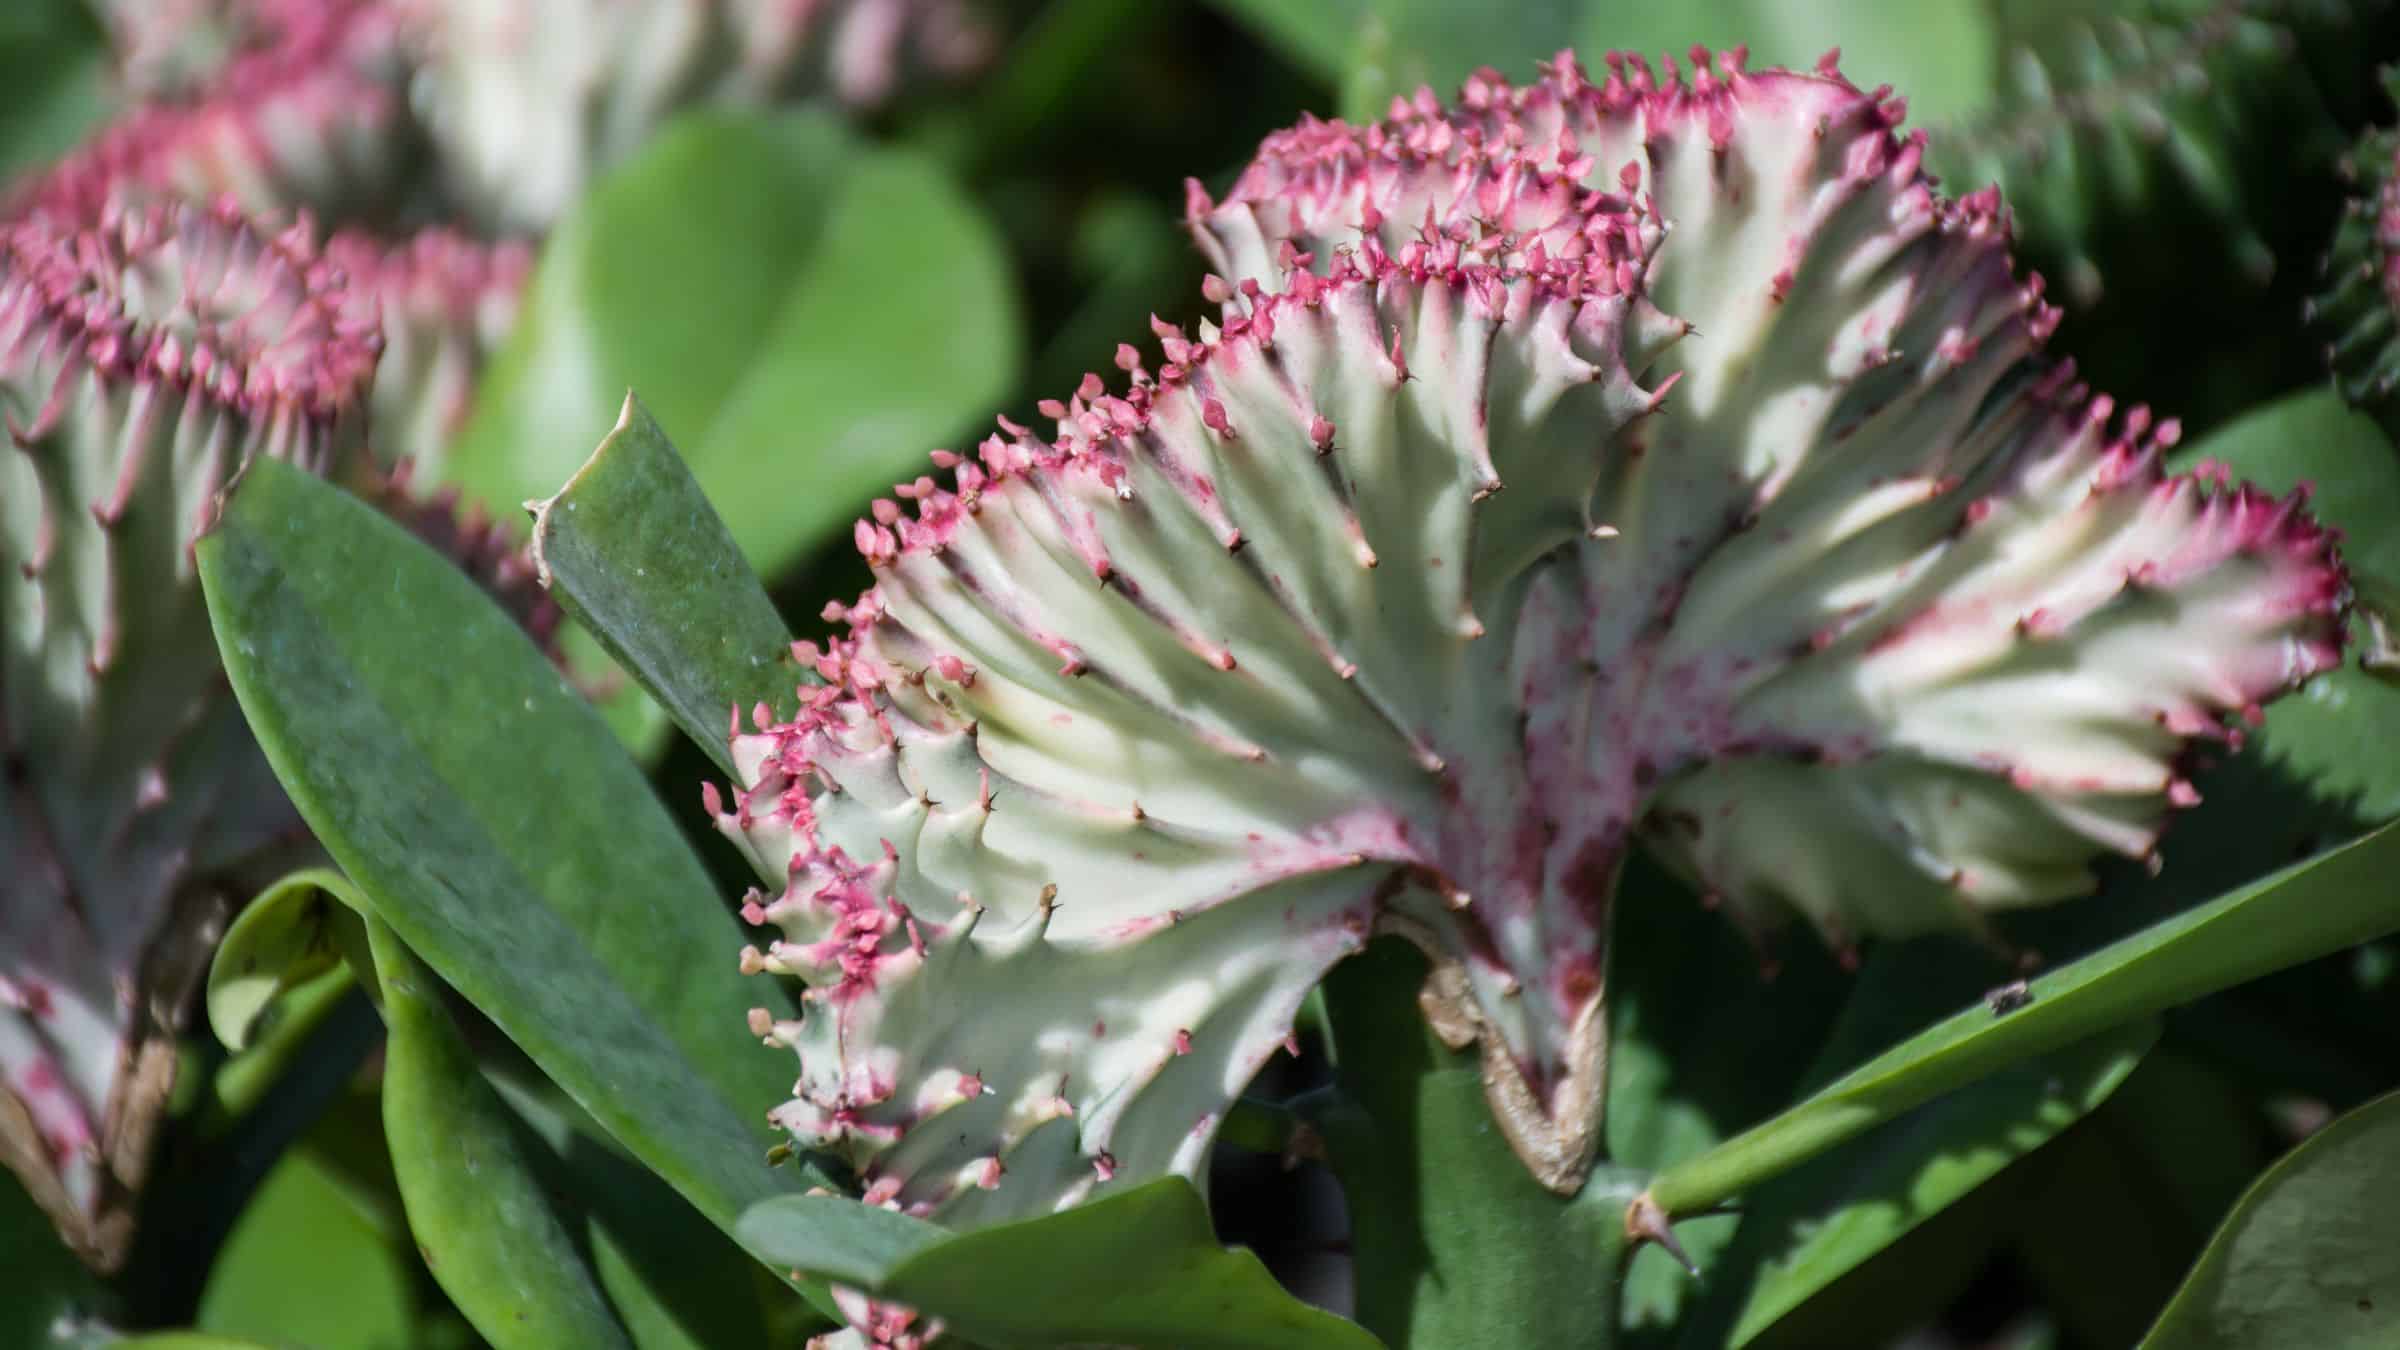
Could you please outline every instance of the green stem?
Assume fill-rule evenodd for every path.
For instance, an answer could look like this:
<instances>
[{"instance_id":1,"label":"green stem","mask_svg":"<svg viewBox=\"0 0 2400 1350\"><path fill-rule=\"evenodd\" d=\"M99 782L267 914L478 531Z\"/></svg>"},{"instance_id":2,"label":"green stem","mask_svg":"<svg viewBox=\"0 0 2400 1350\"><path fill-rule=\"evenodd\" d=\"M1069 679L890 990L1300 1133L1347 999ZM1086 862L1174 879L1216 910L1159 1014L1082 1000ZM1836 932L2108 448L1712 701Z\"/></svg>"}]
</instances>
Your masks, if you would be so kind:
<instances>
[{"instance_id":1,"label":"green stem","mask_svg":"<svg viewBox=\"0 0 2400 1350\"><path fill-rule=\"evenodd\" d=\"M1656 1175L1646 1195L1670 1219L1690 1216L1725 1201L1943 1093L2025 1060L2246 981L2400 929L2400 899L2389 880L2400 861L2400 822L2160 923L2028 984L2026 1002L2005 1011L1978 1003L1878 1056L1794 1108Z\"/></svg>"},{"instance_id":2,"label":"green stem","mask_svg":"<svg viewBox=\"0 0 2400 1350\"><path fill-rule=\"evenodd\" d=\"M1295 1102L1312 1116L1349 1203L1358 1319L1395 1349L1470 1346L1499 1350L1563 1346L1606 1350L1615 1343L1626 1250L1624 1214L1644 1178L1627 1170L1602 1167L1575 1198L1558 1195L1537 1184L1490 1118L1474 1057L1450 1051L1431 1037L1414 1002L1426 965L1414 948L1388 938L1335 970L1324 985L1335 1034L1344 1050L1335 1091Z\"/></svg>"}]
</instances>

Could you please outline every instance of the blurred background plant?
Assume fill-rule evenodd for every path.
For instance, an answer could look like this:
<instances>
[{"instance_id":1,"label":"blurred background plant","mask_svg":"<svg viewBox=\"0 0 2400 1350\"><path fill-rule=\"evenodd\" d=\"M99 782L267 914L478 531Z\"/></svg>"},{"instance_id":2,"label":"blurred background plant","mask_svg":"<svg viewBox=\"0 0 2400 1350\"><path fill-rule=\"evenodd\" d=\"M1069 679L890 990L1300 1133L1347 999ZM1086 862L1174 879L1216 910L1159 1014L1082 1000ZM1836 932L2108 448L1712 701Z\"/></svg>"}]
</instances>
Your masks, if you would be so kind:
<instances>
[{"instance_id":1,"label":"blurred background plant","mask_svg":"<svg viewBox=\"0 0 2400 1350\"><path fill-rule=\"evenodd\" d=\"M2071 303L2057 343L2100 388L2183 415L2185 465L2212 457L2277 491L2308 481L2364 581L2400 576L2400 486L2386 426L2393 316L2391 118L2378 64L2400 56L2400 7L2371 0L1709 0L1678 6L1607 0L1215 0L727 0L17 0L0 19L0 162L12 211L90 222L112 201L226 198L276 226L296 220L384 327L368 440L381 469L351 482L504 591L525 592L517 504L552 494L584 461L636 386L799 635L820 633L816 605L867 583L849 529L869 498L999 410L1025 420L1149 323L1201 315L1201 263L1181 221L1187 176L1221 189L1266 134L1312 112L1361 118L1489 64L1520 75L1553 52L1749 44L1752 63L1806 66L1837 45L1854 80L1902 88L1947 186L2002 185L2026 261ZM623 1154L469 1005L406 992L407 952L346 916L334 879L285 887L234 930L264 980L214 987L184 1036L131 1246L89 1270L13 1182L1 1198L0 1345L106 1343L117 1331L190 1325L244 1343L342 1348L470 1346L479 1336L410 1233L428 1148L394 1100L483 1093L494 1147L522 1154L557 1243L591 1268L620 1333L639 1346L794 1343L819 1316ZM1622 1313L1627 1345L2121 1346L2139 1341L2230 1213L2237 1225L2201 1269L2240 1302L2239 1227L2300 1203L2368 1209L2367 1189L2244 1191L2295 1144L2400 1083L2400 946L2387 936L2174 1010L2149 1048L2083 1080L2048 1059L1931 1104L1681 1231L1697 1280L1656 1247L1636 1253ZM1637 868L1614 942L1610 1156L1649 1169L1698 1154L2008 978L1986 955L1935 939L1876 947L1855 975L1807 942L1777 953L1773 978L1729 927ZM2271 709L2245 749L2199 779L2205 802L2173 831L2163 871L2119 868L2096 901L2007 920L2012 942L2062 963L2400 815L2400 694L2353 668ZM1346 1312L1353 1298L1338 1187L1264 1125L1222 1144L1210 1197L1219 1236L1254 1247L1296 1293ZM567 628L559 656L660 787L724 896L747 877L692 800L710 765L585 634ZM1257 1094L1284 1099L1324 1081L1314 1036ZM2344 1132L2334 1170L2390 1131L2369 1117ZM782 1096L773 1055L742 1070ZM380 972L381 1019L351 972Z\"/></svg>"}]
</instances>

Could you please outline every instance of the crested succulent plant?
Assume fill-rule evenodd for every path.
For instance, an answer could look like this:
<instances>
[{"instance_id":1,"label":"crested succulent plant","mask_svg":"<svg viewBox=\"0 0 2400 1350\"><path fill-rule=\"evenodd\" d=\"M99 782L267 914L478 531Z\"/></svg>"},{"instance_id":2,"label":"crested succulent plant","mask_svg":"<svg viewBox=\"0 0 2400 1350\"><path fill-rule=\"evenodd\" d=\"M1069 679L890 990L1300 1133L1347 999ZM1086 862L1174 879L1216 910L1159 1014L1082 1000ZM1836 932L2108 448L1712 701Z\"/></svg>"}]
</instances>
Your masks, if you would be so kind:
<instances>
[{"instance_id":1,"label":"crested succulent plant","mask_svg":"<svg viewBox=\"0 0 2400 1350\"><path fill-rule=\"evenodd\" d=\"M276 45L295 25L329 8L315 0L94 0L93 4L108 33L117 83L139 99L187 97L198 92L242 55Z\"/></svg>"},{"instance_id":2,"label":"crested succulent plant","mask_svg":"<svg viewBox=\"0 0 2400 1350\"><path fill-rule=\"evenodd\" d=\"M203 199L230 193L255 215L302 206L335 223L390 226L437 204L492 232L537 233L552 224L594 176L685 106L702 101L753 102L819 91L855 107L882 103L911 71L954 76L983 63L992 35L966 0L651 0L631 4L570 0L118 0L106 7L125 84L143 101L93 143L17 194L87 218L126 188Z\"/></svg>"},{"instance_id":3,"label":"crested succulent plant","mask_svg":"<svg viewBox=\"0 0 2400 1350\"><path fill-rule=\"evenodd\" d=\"M391 242L361 229L335 233L316 250L322 265L340 273L339 288L357 323L379 326L382 352L371 394L366 439L374 460L386 469L380 487L438 482L449 448L471 409L474 390L483 369L513 328L533 259L532 247L520 241L480 242L438 225ZM454 492L432 508L445 513L457 506ZM142 201L147 194L121 191L113 201ZM40 207L47 215L73 217L62 208ZM472 526L467 533L482 535L489 521ZM229 210L239 210L230 198L221 198ZM112 208L102 205L91 208L100 215Z\"/></svg>"},{"instance_id":4,"label":"crested succulent plant","mask_svg":"<svg viewBox=\"0 0 2400 1350\"><path fill-rule=\"evenodd\" d=\"M381 461L416 460L418 482L436 477L449 440L463 421L476 375L512 326L532 252L523 242L483 243L444 225L394 233L387 228L424 189L414 181L422 136L404 106L408 69L395 12L375 0L169 0L157 5L122 4L113 14L129 79L139 83L145 59L193 73L139 105L90 144L17 190L20 206L86 224L113 208L164 199L229 200L258 219L284 219L301 210L342 223L323 247L327 261L348 274L344 290L363 311L380 311L385 325L385 354L374 389L371 443Z\"/></svg>"},{"instance_id":5,"label":"crested succulent plant","mask_svg":"<svg viewBox=\"0 0 2400 1350\"><path fill-rule=\"evenodd\" d=\"M227 207L154 204L77 229L42 214L0 228L0 400L15 447L0 459L0 740L8 808L0 813L0 1154L86 1259L105 1269L123 1256L152 1131L174 1076L174 1033L228 903L298 830L298 821L253 743L219 670L190 552L218 491L256 455L335 473L359 452L379 336L311 246L306 224L269 237Z\"/></svg>"},{"instance_id":6,"label":"crested succulent plant","mask_svg":"<svg viewBox=\"0 0 2400 1350\"><path fill-rule=\"evenodd\" d=\"M226 0L107 0L94 5L108 32L116 56L115 71L120 85L137 96L176 95L193 91L238 53L264 36L249 7Z\"/></svg>"},{"instance_id":7,"label":"crested succulent plant","mask_svg":"<svg viewBox=\"0 0 2400 1350\"><path fill-rule=\"evenodd\" d=\"M650 0L627 4L576 0L404 0L399 9L411 47L424 61L413 93L436 146L447 188L477 222L501 231L539 231L554 222L596 173L640 142L672 112L699 101L759 102L801 90L822 89L853 105L880 102L909 65L952 74L981 62L989 41L961 0Z\"/></svg>"},{"instance_id":8,"label":"crested succulent plant","mask_svg":"<svg viewBox=\"0 0 2400 1350\"><path fill-rule=\"evenodd\" d=\"M1479 1042L1487 1095L1507 1139L1543 1184L1572 1192L1594 1161L1605 1063L1605 946L1619 865L1646 843L1753 932L1802 916L1841 951L1865 936L1985 930L1988 913L2088 891L2096 856L2150 857L2169 811L2194 799L2188 754L2340 657L2344 569L2301 503L2161 467L2177 425L2091 394L2040 351L2058 316L2014 267L1997 193L1938 196L1887 92L1694 51L1690 78L1614 54L1596 82L1567 53L1522 89L1485 72L1447 109L1425 94L1373 127L1313 122L1271 138L1222 203L1193 188L1190 211L1223 313L1193 335L1156 323L1163 361L1120 347L1121 387L1088 375L1042 435L1005 419L972 461L948 453L855 528L876 584L827 614L844 635L795 650L818 674L795 715L733 728L737 790L709 807L767 880L743 915L782 932L742 964L808 984L799 1020L754 1012L752 1030L800 1061L782 1129L855 1165L866 1200L968 1227L1069 1206L1124 1180L1201 1170L1218 1124L1325 970L1382 932L1411 938L1435 963L1421 1005L1453 1045Z\"/></svg>"},{"instance_id":9,"label":"crested succulent plant","mask_svg":"<svg viewBox=\"0 0 2400 1350\"><path fill-rule=\"evenodd\" d=\"M394 217L414 187L417 132L406 111L404 63L392 12L373 0L246 0L239 4L195 7L189 26L206 33L231 30L222 62L186 89L142 100L88 144L14 191L16 202L87 222L117 202L172 197L203 201L229 196L255 217L305 209L335 221L376 221Z\"/></svg>"},{"instance_id":10,"label":"crested succulent plant","mask_svg":"<svg viewBox=\"0 0 2400 1350\"><path fill-rule=\"evenodd\" d=\"M833 1294L846 1326L811 1338L806 1350L925 1350L941 1341L945 1328L939 1319L928 1318L916 1311L894 1303L870 1299L852 1290L836 1286Z\"/></svg>"},{"instance_id":11,"label":"crested succulent plant","mask_svg":"<svg viewBox=\"0 0 2400 1350\"><path fill-rule=\"evenodd\" d=\"M304 210L336 227L326 255L352 274L351 293L385 313L387 352L376 388L373 445L381 461L416 460L416 482L435 481L481 366L512 328L532 252L524 240L485 241L455 225L417 226L429 214L463 214L465 224L508 233L537 233L552 223L600 167L634 147L672 113L699 99L752 101L823 88L855 104L881 100L908 64L955 72L980 60L989 37L960 0L844 0L831 4L666 0L638 5L571 3L452 4L441 0L123 0L107 9L126 82L144 99L87 145L12 190L13 206L89 223L113 207L163 199L232 200L257 219L279 219Z\"/></svg>"},{"instance_id":12,"label":"crested succulent plant","mask_svg":"<svg viewBox=\"0 0 2400 1350\"><path fill-rule=\"evenodd\" d=\"M2306 314L2325 342L2326 357L2344 399L2380 417L2388 428L2395 425L2393 392L2400 384L2400 352L2395 351L2395 335L2400 332L2400 171L2400 131L2381 126L2367 132L2341 163L2342 172L2353 193L2321 265L2323 289L2309 301ZM2388 96L2400 107L2400 70L2387 68L2383 76Z\"/></svg>"}]
</instances>

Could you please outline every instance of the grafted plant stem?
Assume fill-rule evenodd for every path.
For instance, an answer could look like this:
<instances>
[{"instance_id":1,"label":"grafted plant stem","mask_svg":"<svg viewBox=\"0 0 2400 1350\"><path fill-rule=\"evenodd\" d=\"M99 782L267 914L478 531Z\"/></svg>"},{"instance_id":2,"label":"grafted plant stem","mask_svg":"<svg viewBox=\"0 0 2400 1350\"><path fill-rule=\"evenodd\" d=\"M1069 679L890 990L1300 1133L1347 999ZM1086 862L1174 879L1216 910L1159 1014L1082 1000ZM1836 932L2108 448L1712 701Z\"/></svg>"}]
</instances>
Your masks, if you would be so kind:
<instances>
[{"instance_id":1,"label":"grafted plant stem","mask_svg":"<svg viewBox=\"0 0 2400 1350\"><path fill-rule=\"evenodd\" d=\"M1576 1196L1557 1195L1532 1178L1490 1117L1475 1053L1451 1050L1429 1031L1416 1003L1428 966L1421 954L1403 942L1385 938L1331 972L1324 985L1340 1059L1336 1088L1305 1100L1348 1202L1358 1320L1395 1348L1473 1345L1610 1347L1615 1344L1627 1252L1623 1216L1644 1178L1603 1162Z\"/></svg>"}]
</instances>

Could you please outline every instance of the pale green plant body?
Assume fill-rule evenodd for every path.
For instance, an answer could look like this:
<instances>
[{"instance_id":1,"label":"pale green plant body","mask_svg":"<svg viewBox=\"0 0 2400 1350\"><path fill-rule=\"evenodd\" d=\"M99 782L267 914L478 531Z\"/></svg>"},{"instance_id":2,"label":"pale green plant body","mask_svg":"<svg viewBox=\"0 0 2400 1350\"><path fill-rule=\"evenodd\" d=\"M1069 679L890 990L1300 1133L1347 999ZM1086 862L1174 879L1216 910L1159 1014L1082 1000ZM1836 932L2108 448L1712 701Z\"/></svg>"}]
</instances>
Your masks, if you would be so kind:
<instances>
[{"instance_id":1,"label":"pale green plant body","mask_svg":"<svg viewBox=\"0 0 2400 1350\"><path fill-rule=\"evenodd\" d=\"M270 238L228 211L159 204L78 231L41 218L9 226L0 278L0 395L16 445L1 462L1 735L8 763L0 868L0 1138L8 1160L77 1248L103 1267L121 1259L154 1128L175 1072L173 1036L231 902L267 877L256 869L299 841L299 825L252 743L217 671L190 551L220 492L254 457L277 457L318 473L340 472L362 452L366 391L378 347L373 325L354 316L301 233Z\"/></svg>"},{"instance_id":2,"label":"pale green plant body","mask_svg":"<svg viewBox=\"0 0 2400 1350\"><path fill-rule=\"evenodd\" d=\"M718 820L770 881L744 913L784 931L744 965L808 981L801 1018L754 1017L753 1031L799 1053L800 1085L776 1123L857 1167L866 1200L970 1228L1088 1202L1133 1179L1202 1173L1215 1130L1325 970L1380 932L1408 936L1434 961L1421 1005L1451 1046L1478 1043L1492 1115L1536 1179L1572 1194L1595 1161L1606 1045L1603 970L1611 892L1627 848L1646 843L1758 932L1796 911L1843 951L1861 937L1986 930L1985 913L2085 892L2094 855L2149 856L2169 809L2194 799L2184 752L2338 659L2346 588L2327 536L2291 501L2163 470L2176 427L2091 395L2038 352L2056 317L2011 267L1997 196L1938 197L1890 106L1832 73L1753 72L1697 54L1689 81L1613 57L1598 83L1566 56L1528 88L1476 76L1453 111L1426 98L1368 129L1312 123L1272 139L1221 206L1195 191L1191 214L1224 312L1194 339L1163 325L1158 368L1121 348L1125 393L1087 377L1046 439L1008 422L948 484L920 477L856 530L877 579L816 666L799 713L733 735L738 790Z\"/></svg>"}]
</instances>

